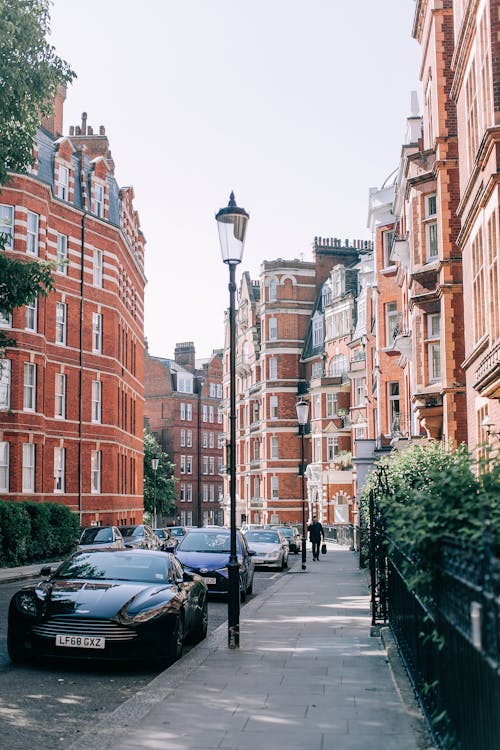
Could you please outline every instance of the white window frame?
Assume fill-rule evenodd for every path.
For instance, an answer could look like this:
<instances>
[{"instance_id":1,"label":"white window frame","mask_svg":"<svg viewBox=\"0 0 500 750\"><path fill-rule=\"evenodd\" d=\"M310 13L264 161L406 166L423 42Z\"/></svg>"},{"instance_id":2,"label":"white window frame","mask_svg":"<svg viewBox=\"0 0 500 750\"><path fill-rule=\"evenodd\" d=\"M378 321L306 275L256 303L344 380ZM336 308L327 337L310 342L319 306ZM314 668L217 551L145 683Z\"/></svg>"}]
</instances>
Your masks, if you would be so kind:
<instances>
[{"instance_id":1,"label":"white window frame","mask_svg":"<svg viewBox=\"0 0 500 750\"><path fill-rule=\"evenodd\" d=\"M190 403L189 402L186 406L186 420L188 421L192 421L192 404Z\"/></svg>"},{"instance_id":2,"label":"white window frame","mask_svg":"<svg viewBox=\"0 0 500 750\"><path fill-rule=\"evenodd\" d=\"M192 485L191 483L187 483L186 486L186 499L187 501L191 501L192 499Z\"/></svg>"},{"instance_id":3,"label":"white window frame","mask_svg":"<svg viewBox=\"0 0 500 750\"><path fill-rule=\"evenodd\" d=\"M209 456L209 473L210 475L214 475L215 471L215 457L213 456Z\"/></svg>"},{"instance_id":4,"label":"white window frame","mask_svg":"<svg viewBox=\"0 0 500 750\"><path fill-rule=\"evenodd\" d=\"M10 409L11 389L11 372L12 368L10 359L2 358L0 361L0 410Z\"/></svg>"},{"instance_id":5,"label":"white window frame","mask_svg":"<svg viewBox=\"0 0 500 750\"><path fill-rule=\"evenodd\" d=\"M428 373L429 383L437 383L441 381L441 354L440 331L440 313L427 314L427 345Z\"/></svg>"},{"instance_id":6,"label":"white window frame","mask_svg":"<svg viewBox=\"0 0 500 750\"><path fill-rule=\"evenodd\" d=\"M25 304L25 330L35 332L37 332L37 317L38 301L38 297L35 299L33 304Z\"/></svg>"},{"instance_id":7,"label":"white window frame","mask_svg":"<svg viewBox=\"0 0 500 750\"><path fill-rule=\"evenodd\" d=\"M91 415L91 419L92 423L102 423L102 382L99 380L93 380L92 383L91 406L92 411Z\"/></svg>"},{"instance_id":8,"label":"white window frame","mask_svg":"<svg viewBox=\"0 0 500 750\"><path fill-rule=\"evenodd\" d=\"M55 372L55 397L54 416L58 419L66 419L66 390L67 382L65 373Z\"/></svg>"},{"instance_id":9,"label":"white window frame","mask_svg":"<svg viewBox=\"0 0 500 750\"><path fill-rule=\"evenodd\" d=\"M352 383L353 381L353 394L354 406L362 406L364 402L364 377L354 377Z\"/></svg>"},{"instance_id":10,"label":"white window frame","mask_svg":"<svg viewBox=\"0 0 500 750\"><path fill-rule=\"evenodd\" d=\"M338 409L338 393L326 393L326 417L336 417Z\"/></svg>"},{"instance_id":11,"label":"white window frame","mask_svg":"<svg viewBox=\"0 0 500 750\"><path fill-rule=\"evenodd\" d=\"M22 492L31 493L35 493L35 478L36 456L36 449L34 443L23 443L22 452Z\"/></svg>"},{"instance_id":12,"label":"white window frame","mask_svg":"<svg viewBox=\"0 0 500 750\"><path fill-rule=\"evenodd\" d=\"M94 185L94 211L95 215L99 218L104 218L104 196L105 192L104 190L104 186L96 182Z\"/></svg>"},{"instance_id":13,"label":"white window frame","mask_svg":"<svg viewBox=\"0 0 500 750\"><path fill-rule=\"evenodd\" d=\"M277 436L271 436L270 443L270 455L271 459L278 459L279 457L279 440Z\"/></svg>"},{"instance_id":14,"label":"white window frame","mask_svg":"<svg viewBox=\"0 0 500 750\"><path fill-rule=\"evenodd\" d=\"M56 192L57 198L68 201L69 197L69 169L66 165L58 164L58 177L56 187Z\"/></svg>"},{"instance_id":15,"label":"white window frame","mask_svg":"<svg viewBox=\"0 0 500 750\"><path fill-rule=\"evenodd\" d=\"M5 250L12 250L14 245L14 206L4 204L0 204L0 235L7 236L4 247Z\"/></svg>"},{"instance_id":16,"label":"white window frame","mask_svg":"<svg viewBox=\"0 0 500 750\"><path fill-rule=\"evenodd\" d=\"M26 246L26 253L37 257L39 253L39 215L36 213L28 210L27 213Z\"/></svg>"},{"instance_id":17,"label":"white window frame","mask_svg":"<svg viewBox=\"0 0 500 750\"><path fill-rule=\"evenodd\" d=\"M279 499L279 477L277 476L272 476L271 479L271 499Z\"/></svg>"},{"instance_id":18,"label":"white window frame","mask_svg":"<svg viewBox=\"0 0 500 750\"><path fill-rule=\"evenodd\" d=\"M32 412L36 412L36 395L37 367L35 363L25 362L24 365L23 392L23 411Z\"/></svg>"},{"instance_id":19,"label":"white window frame","mask_svg":"<svg viewBox=\"0 0 500 750\"><path fill-rule=\"evenodd\" d=\"M103 333L103 314L95 312L92 315L92 344L94 353L102 353Z\"/></svg>"},{"instance_id":20,"label":"white window frame","mask_svg":"<svg viewBox=\"0 0 500 750\"><path fill-rule=\"evenodd\" d=\"M67 275L68 271L68 236L63 234L58 233L56 238L57 248L57 260L56 258L57 265L56 269L59 274Z\"/></svg>"},{"instance_id":21,"label":"white window frame","mask_svg":"<svg viewBox=\"0 0 500 750\"><path fill-rule=\"evenodd\" d=\"M385 304L385 312L386 334L386 347L392 347L394 340L394 335L399 319L399 312L397 308L397 302L393 301Z\"/></svg>"},{"instance_id":22,"label":"white window frame","mask_svg":"<svg viewBox=\"0 0 500 750\"><path fill-rule=\"evenodd\" d=\"M382 233L383 257L383 264L384 268L389 268L394 266L394 262L391 258L391 253L395 234L394 230L387 230Z\"/></svg>"},{"instance_id":23,"label":"white window frame","mask_svg":"<svg viewBox=\"0 0 500 750\"><path fill-rule=\"evenodd\" d=\"M180 405L180 415L179 419L184 421L186 418L186 404L183 402L181 402Z\"/></svg>"},{"instance_id":24,"label":"white window frame","mask_svg":"<svg viewBox=\"0 0 500 750\"><path fill-rule=\"evenodd\" d=\"M338 436L334 435L327 435L327 460L331 462L335 460L335 456L337 455L338 451Z\"/></svg>"},{"instance_id":25,"label":"white window frame","mask_svg":"<svg viewBox=\"0 0 500 750\"><path fill-rule=\"evenodd\" d=\"M209 432L209 448L214 448L214 434L211 430L211 432Z\"/></svg>"},{"instance_id":26,"label":"white window frame","mask_svg":"<svg viewBox=\"0 0 500 750\"><path fill-rule=\"evenodd\" d=\"M269 318L269 341L272 341L277 340L278 336L278 322L276 317L271 317L273 318Z\"/></svg>"},{"instance_id":27,"label":"white window frame","mask_svg":"<svg viewBox=\"0 0 500 750\"><path fill-rule=\"evenodd\" d=\"M313 347L316 347L322 345L324 341L323 322L323 317L320 313L316 313L313 318L312 325Z\"/></svg>"},{"instance_id":28,"label":"white window frame","mask_svg":"<svg viewBox=\"0 0 500 750\"><path fill-rule=\"evenodd\" d=\"M56 324L55 343L59 345L66 346L67 342L67 304L59 301L56 304Z\"/></svg>"},{"instance_id":29,"label":"white window frame","mask_svg":"<svg viewBox=\"0 0 500 750\"><path fill-rule=\"evenodd\" d=\"M220 406L217 411L217 422L218 424L222 424L223 422L223 410Z\"/></svg>"},{"instance_id":30,"label":"white window frame","mask_svg":"<svg viewBox=\"0 0 500 750\"><path fill-rule=\"evenodd\" d=\"M186 472L186 457L185 455L181 455L180 458L180 472L181 474L185 474Z\"/></svg>"},{"instance_id":31,"label":"white window frame","mask_svg":"<svg viewBox=\"0 0 500 750\"><path fill-rule=\"evenodd\" d=\"M10 478L10 443L6 441L0 441L0 492L9 492Z\"/></svg>"},{"instance_id":32,"label":"white window frame","mask_svg":"<svg viewBox=\"0 0 500 750\"><path fill-rule=\"evenodd\" d=\"M91 450L91 494L101 494L102 470L102 450Z\"/></svg>"},{"instance_id":33,"label":"white window frame","mask_svg":"<svg viewBox=\"0 0 500 750\"><path fill-rule=\"evenodd\" d=\"M270 413L270 420L274 420L278 419L278 407L279 405L278 396L274 395L270 397L269 407Z\"/></svg>"},{"instance_id":34,"label":"white window frame","mask_svg":"<svg viewBox=\"0 0 500 750\"><path fill-rule=\"evenodd\" d=\"M186 457L186 473L188 474L192 474L193 464L193 456L188 454Z\"/></svg>"},{"instance_id":35,"label":"white window frame","mask_svg":"<svg viewBox=\"0 0 500 750\"><path fill-rule=\"evenodd\" d=\"M104 287L103 286L104 268L104 255L103 251L97 248L94 248L93 255L93 286L100 288Z\"/></svg>"},{"instance_id":36,"label":"white window frame","mask_svg":"<svg viewBox=\"0 0 500 750\"><path fill-rule=\"evenodd\" d=\"M269 358L268 363L269 372L268 375L269 380L278 380L278 358L274 356Z\"/></svg>"},{"instance_id":37,"label":"white window frame","mask_svg":"<svg viewBox=\"0 0 500 750\"><path fill-rule=\"evenodd\" d=\"M186 445L186 430L183 428L181 428L180 433L180 447L185 447Z\"/></svg>"},{"instance_id":38,"label":"white window frame","mask_svg":"<svg viewBox=\"0 0 500 750\"><path fill-rule=\"evenodd\" d=\"M392 434L393 429L394 418L397 414L400 418L400 412L401 400L400 385L399 381L389 381L387 384L387 393L388 415L388 434ZM392 386L397 385L397 394L392 392ZM397 401L397 410L395 405Z\"/></svg>"},{"instance_id":39,"label":"white window frame","mask_svg":"<svg viewBox=\"0 0 500 750\"><path fill-rule=\"evenodd\" d=\"M277 300L277 283L276 279L271 279L269 282L269 302L276 302Z\"/></svg>"},{"instance_id":40,"label":"white window frame","mask_svg":"<svg viewBox=\"0 0 500 750\"><path fill-rule=\"evenodd\" d=\"M54 493L65 493L65 474L66 452L65 447L54 447Z\"/></svg>"},{"instance_id":41,"label":"white window frame","mask_svg":"<svg viewBox=\"0 0 500 750\"><path fill-rule=\"evenodd\" d=\"M202 472L204 475L208 475L208 456L203 456L202 458L202 462L203 468Z\"/></svg>"},{"instance_id":42,"label":"white window frame","mask_svg":"<svg viewBox=\"0 0 500 750\"><path fill-rule=\"evenodd\" d=\"M0 328L11 328L12 326L12 313L9 313L5 315L0 311Z\"/></svg>"}]
</instances>

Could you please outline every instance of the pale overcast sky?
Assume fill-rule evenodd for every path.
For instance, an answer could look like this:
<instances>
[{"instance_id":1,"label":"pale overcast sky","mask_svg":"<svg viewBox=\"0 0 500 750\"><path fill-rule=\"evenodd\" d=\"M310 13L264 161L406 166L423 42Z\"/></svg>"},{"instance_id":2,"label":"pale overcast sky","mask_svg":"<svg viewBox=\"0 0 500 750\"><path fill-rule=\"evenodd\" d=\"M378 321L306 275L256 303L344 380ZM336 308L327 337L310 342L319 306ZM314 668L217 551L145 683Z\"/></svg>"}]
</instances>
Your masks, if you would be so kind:
<instances>
[{"instance_id":1,"label":"pale overcast sky","mask_svg":"<svg viewBox=\"0 0 500 750\"><path fill-rule=\"evenodd\" d=\"M79 76L68 91L63 130L80 123L82 111L88 112L88 125L106 127L120 185L132 185L146 243L146 303L145 332L152 355L173 357L176 342L194 340L198 357L204 357L223 345L223 316L228 304L228 271L221 259L214 215L234 190L238 204L250 213L244 259L237 272L238 283L244 270L257 279L261 260L302 257L311 261L313 236L371 239L366 226L369 187L380 186L398 164L412 90L419 90L419 46L411 37L415 0L141 0L53 0L51 40L60 55L69 62Z\"/></svg>"}]
</instances>

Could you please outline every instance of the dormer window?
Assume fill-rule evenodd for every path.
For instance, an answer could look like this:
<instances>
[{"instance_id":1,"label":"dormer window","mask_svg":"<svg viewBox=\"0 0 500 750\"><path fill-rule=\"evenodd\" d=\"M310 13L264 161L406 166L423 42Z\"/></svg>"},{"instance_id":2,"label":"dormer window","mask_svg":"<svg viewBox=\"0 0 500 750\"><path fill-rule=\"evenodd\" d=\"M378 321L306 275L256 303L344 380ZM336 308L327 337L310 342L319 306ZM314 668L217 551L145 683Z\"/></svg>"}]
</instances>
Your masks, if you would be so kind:
<instances>
[{"instance_id":1,"label":"dormer window","mask_svg":"<svg viewBox=\"0 0 500 750\"><path fill-rule=\"evenodd\" d=\"M59 165L58 170L58 177L56 185L56 193L57 197L63 200L69 200L69 169L63 165Z\"/></svg>"},{"instance_id":2,"label":"dormer window","mask_svg":"<svg viewBox=\"0 0 500 750\"><path fill-rule=\"evenodd\" d=\"M193 375L189 373L185 373L177 372L177 391L183 393L193 393Z\"/></svg>"},{"instance_id":3,"label":"dormer window","mask_svg":"<svg viewBox=\"0 0 500 750\"><path fill-rule=\"evenodd\" d=\"M316 347L322 345L324 340L323 327L323 317L320 313L316 313L313 319L313 346Z\"/></svg>"},{"instance_id":4,"label":"dormer window","mask_svg":"<svg viewBox=\"0 0 500 750\"><path fill-rule=\"evenodd\" d=\"M332 289L331 284L328 280L324 285L322 291L322 303L323 309L329 304L331 303L332 295Z\"/></svg>"},{"instance_id":5,"label":"dormer window","mask_svg":"<svg viewBox=\"0 0 500 750\"><path fill-rule=\"evenodd\" d=\"M97 217L103 218L104 214L104 187L99 184L95 184L94 189L94 212Z\"/></svg>"}]
</instances>

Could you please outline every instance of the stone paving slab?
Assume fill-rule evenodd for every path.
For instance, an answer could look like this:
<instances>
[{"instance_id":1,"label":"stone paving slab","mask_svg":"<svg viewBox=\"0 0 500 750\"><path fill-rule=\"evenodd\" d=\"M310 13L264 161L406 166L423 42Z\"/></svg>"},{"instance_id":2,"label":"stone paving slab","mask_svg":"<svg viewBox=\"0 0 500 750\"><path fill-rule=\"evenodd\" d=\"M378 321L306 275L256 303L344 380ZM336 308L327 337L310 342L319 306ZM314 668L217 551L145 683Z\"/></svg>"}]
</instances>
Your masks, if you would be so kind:
<instances>
[{"instance_id":1,"label":"stone paving slab","mask_svg":"<svg viewBox=\"0 0 500 750\"><path fill-rule=\"evenodd\" d=\"M422 719L415 705L409 705L402 700L380 639L370 637L369 601L365 573L357 568L357 557L346 548L330 543L328 553L318 565L309 558L307 571L284 575L240 610L240 650L227 650L227 624L219 628L181 660L157 677L144 689L71 745L68 750L129 750L141 748L148 750L253 750L264 747L273 750L421 750L427 747Z\"/></svg>"}]
</instances>

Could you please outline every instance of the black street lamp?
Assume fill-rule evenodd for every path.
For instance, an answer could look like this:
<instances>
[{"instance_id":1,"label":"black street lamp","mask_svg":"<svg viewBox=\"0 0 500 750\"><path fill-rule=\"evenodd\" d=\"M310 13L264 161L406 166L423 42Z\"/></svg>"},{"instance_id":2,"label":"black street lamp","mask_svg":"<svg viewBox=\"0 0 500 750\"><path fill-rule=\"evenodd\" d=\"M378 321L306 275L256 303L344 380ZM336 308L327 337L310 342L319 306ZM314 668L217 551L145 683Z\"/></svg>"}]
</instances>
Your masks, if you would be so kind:
<instances>
[{"instance_id":1,"label":"black street lamp","mask_svg":"<svg viewBox=\"0 0 500 750\"><path fill-rule=\"evenodd\" d=\"M305 487L304 454L304 437L305 429L308 419L308 415L309 403L302 399L296 404L297 419L299 424L301 439L301 473L302 507L302 570L306 571L306 530L305 507Z\"/></svg>"},{"instance_id":2,"label":"black street lamp","mask_svg":"<svg viewBox=\"0 0 500 750\"><path fill-rule=\"evenodd\" d=\"M229 411L230 431L229 457L230 493L230 555L228 565L228 647L234 649L239 647L240 586L236 539L236 344L235 299L236 288L235 279L235 267L242 261L246 229L249 216L243 208L239 208L236 204L233 191L231 193L228 206L219 210L216 216L223 262L228 264L230 277L229 284L230 301L229 316L230 338L230 407Z\"/></svg>"},{"instance_id":3,"label":"black street lamp","mask_svg":"<svg viewBox=\"0 0 500 750\"><path fill-rule=\"evenodd\" d=\"M159 463L159 459L154 457L151 461L151 466L154 472L154 498L153 525L156 530L157 527L157 471Z\"/></svg>"}]
</instances>

